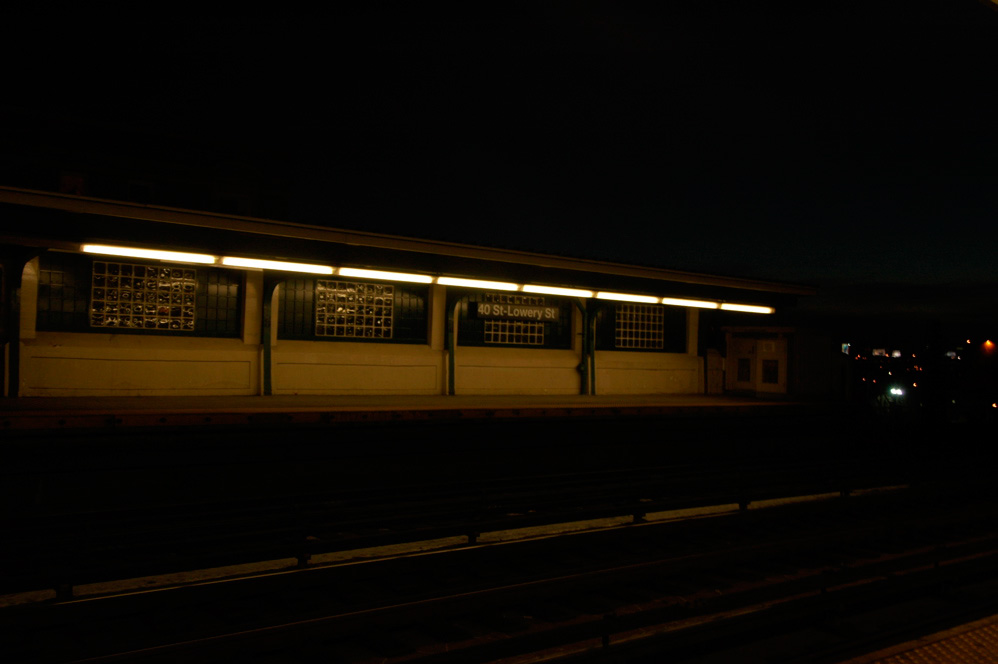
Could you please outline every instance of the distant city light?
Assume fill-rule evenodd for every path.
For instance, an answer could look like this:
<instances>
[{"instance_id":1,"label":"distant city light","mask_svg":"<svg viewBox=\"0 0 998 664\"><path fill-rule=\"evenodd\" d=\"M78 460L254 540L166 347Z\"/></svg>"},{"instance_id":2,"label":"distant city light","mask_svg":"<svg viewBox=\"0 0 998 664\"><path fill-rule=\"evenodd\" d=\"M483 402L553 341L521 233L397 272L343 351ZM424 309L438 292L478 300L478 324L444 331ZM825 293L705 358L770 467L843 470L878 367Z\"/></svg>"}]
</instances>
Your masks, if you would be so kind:
<instances>
[{"instance_id":1,"label":"distant city light","mask_svg":"<svg viewBox=\"0 0 998 664\"><path fill-rule=\"evenodd\" d=\"M890 388L890 394L898 396L903 395L903 390L900 388L895 388Z\"/></svg>"},{"instance_id":2,"label":"distant city light","mask_svg":"<svg viewBox=\"0 0 998 664\"><path fill-rule=\"evenodd\" d=\"M880 348L878 349L873 349L872 351L872 355L875 356L886 356L886 349Z\"/></svg>"}]
</instances>

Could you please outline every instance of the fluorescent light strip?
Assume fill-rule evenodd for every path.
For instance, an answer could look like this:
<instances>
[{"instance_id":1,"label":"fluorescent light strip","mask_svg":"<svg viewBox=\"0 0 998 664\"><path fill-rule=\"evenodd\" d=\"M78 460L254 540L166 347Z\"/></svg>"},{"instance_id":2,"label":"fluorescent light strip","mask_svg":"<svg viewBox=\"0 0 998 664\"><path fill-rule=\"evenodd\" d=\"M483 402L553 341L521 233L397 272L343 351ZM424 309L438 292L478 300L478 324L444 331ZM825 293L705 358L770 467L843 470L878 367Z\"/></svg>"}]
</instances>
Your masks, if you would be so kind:
<instances>
[{"instance_id":1,"label":"fluorescent light strip","mask_svg":"<svg viewBox=\"0 0 998 664\"><path fill-rule=\"evenodd\" d=\"M310 273L331 275L334 271L332 267L327 266L257 259L243 258L226 256L221 259L222 265L236 267Z\"/></svg>"},{"instance_id":2,"label":"fluorescent light strip","mask_svg":"<svg viewBox=\"0 0 998 664\"><path fill-rule=\"evenodd\" d=\"M750 305L722 303L719 309L726 310L753 313L770 314L774 313L774 309L770 307Z\"/></svg>"},{"instance_id":3,"label":"fluorescent light strip","mask_svg":"<svg viewBox=\"0 0 998 664\"><path fill-rule=\"evenodd\" d=\"M527 284L522 287L523 292L543 294L558 295L574 297L581 297L588 298L593 297L593 291L578 289L532 285Z\"/></svg>"},{"instance_id":4,"label":"fluorescent light strip","mask_svg":"<svg viewBox=\"0 0 998 664\"><path fill-rule=\"evenodd\" d=\"M515 291L520 288L516 283L488 281L441 276L436 279L436 283L443 285L476 288L480 288L498 290Z\"/></svg>"},{"instance_id":5,"label":"fluorescent light strip","mask_svg":"<svg viewBox=\"0 0 998 664\"><path fill-rule=\"evenodd\" d=\"M608 292L601 292L596 293L596 299L635 302L653 304L659 304L659 298L655 297L640 295L622 293Z\"/></svg>"},{"instance_id":6,"label":"fluorescent light strip","mask_svg":"<svg viewBox=\"0 0 998 664\"><path fill-rule=\"evenodd\" d=\"M81 246L81 251L88 253L159 260L177 262L191 263L212 264L216 263L216 257L211 255L181 252L156 250L114 246L85 244Z\"/></svg>"},{"instance_id":7,"label":"fluorescent light strip","mask_svg":"<svg viewBox=\"0 0 998 664\"><path fill-rule=\"evenodd\" d=\"M347 277L364 278L393 281L420 283L432 283L433 278L427 275L363 269L344 267L337 270L338 275Z\"/></svg>"},{"instance_id":8,"label":"fluorescent light strip","mask_svg":"<svg viewBox=\"0 0 998 664\"><path fill-rule=\"evenodd\" d=\"M663 297L660 302L665 305L676 306L711 309L716 309L720 306L715 302L683 299Z\"/></svg>"},{"instance_id":9,"label":"fluorescent light strip","mask_svg":"<svg viewBox=\"0 0 998 664\"><path fill-rule=\"evenodd\" d=\"M205 254L92 244L83 244L80 250L86 253L187 263L214 264L219 262L224 266L332 275L335 270L329 266L226 256L220 258ZM594 294L597 299L715 309L719 306L713 302L600 291ZM417 283L432 283L435 279L426 275L354 268L340 268L337 274L347 277L364 278ZM514 283L447 277L436 277L436 283L443 285L511 291L521 290L520 286ZM579 289L534 285L522 285L522 292L579 297L593 297L593 291ZM776 310L770 307L754 305L723 303L718 307L723 310L752 313L771 314Z\"/></svg>"}]
</instances>

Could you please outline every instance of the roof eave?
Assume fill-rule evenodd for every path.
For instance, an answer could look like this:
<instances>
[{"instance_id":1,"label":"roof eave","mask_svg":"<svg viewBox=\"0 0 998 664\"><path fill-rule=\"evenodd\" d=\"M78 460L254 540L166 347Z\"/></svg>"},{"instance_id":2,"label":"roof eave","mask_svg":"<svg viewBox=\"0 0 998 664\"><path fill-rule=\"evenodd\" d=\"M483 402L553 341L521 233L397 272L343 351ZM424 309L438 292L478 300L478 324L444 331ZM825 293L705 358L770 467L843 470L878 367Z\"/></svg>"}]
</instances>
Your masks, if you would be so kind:
<instances>
[{"instance_id":1,"label":"roof eave","mask_svg":"<svg viewBox=\"0 0 998 664\"><path fill-rule=\"evenodd\" d=\"M494 261L576 271L683 283L798 295L814 295L815 289L808 286L639 266L515 250L499 249L435 240L429 240L300 224L252 217L234 216L72 195L0 186L0 202L76 213L114 217L235 232L366 247L405 252L416 252L480 260Z\"/></svg>"}]
</instances>

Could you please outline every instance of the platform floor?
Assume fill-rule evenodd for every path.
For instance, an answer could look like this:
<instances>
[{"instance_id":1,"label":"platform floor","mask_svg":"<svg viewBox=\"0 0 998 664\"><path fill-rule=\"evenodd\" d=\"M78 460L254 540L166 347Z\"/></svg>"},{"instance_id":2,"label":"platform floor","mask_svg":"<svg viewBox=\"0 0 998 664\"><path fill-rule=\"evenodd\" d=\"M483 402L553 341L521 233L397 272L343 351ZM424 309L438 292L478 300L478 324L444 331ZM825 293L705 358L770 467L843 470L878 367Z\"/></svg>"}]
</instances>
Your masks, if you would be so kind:
<instances>
[{"instance_id":1,"label":"platform floor","mask_svg":"<svg viewBox=\"0 0 998 664\"><path fill-rule=\"evenodd\" d=\"M827 404L728 396L698 395L538 395L424 396L402 395L276 395L272 396L153 396L131 397L31 397L0 399L0 429L68 428L247 424L278 421L301 423L355 421L541 417L674 416L698 416L799 409L823 410Z\"/></svg>"},{"instance_id":2,"label":"platform floor","mask_svg":"<svg viewBox=\"0 0 998 664\"><path fill-rule=\"evenodd\" d=\"M848 660L839 664L993 664L998 661L998 614L990 617L923 637L922 638Z\"/></svg>"}]
</instances>

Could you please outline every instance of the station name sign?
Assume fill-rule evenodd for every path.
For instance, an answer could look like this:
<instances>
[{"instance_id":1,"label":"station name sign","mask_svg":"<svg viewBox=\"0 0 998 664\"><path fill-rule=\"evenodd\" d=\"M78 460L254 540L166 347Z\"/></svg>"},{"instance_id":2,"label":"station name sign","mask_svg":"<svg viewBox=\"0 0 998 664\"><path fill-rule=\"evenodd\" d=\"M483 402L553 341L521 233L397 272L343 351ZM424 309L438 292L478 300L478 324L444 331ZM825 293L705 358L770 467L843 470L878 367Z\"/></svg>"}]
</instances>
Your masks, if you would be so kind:
<instances>
[{"instance_id":1,"label":"station name sign","mask_svg":"<svg viewBox=\"0 0 998 664\"><path fill-rule=\"evenodd\" d=\"M511 320L556 321L559 317L559 307L547 306L487 303L477 303L476 314L477 318Z\"/></svg>"}]
</instances>

